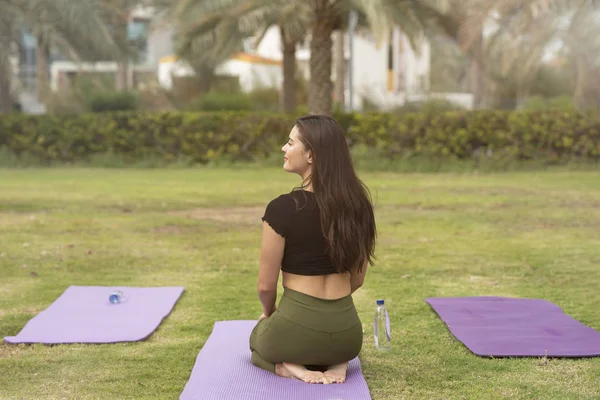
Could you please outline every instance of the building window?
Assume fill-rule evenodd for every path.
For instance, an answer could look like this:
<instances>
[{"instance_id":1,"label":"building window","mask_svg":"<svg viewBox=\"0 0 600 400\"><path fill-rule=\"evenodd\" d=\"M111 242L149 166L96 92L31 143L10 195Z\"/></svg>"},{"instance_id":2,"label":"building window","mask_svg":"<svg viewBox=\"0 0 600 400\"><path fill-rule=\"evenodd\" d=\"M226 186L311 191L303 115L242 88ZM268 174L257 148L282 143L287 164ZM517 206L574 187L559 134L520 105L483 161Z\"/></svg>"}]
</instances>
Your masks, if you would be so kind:
<instances>
[{"instance_id":1,"label":"building window","mask_svg":"<svg viewBox=\"0 0 600 400\"><path fill-rule=\"evenodd\" d=\"M127 33L129 42L131 43L133 47L138 53L137 62L142 64L148 62L148 44L149 24L149 20L145 19L139 19L135 18L128 25Z\"/></svg>"}]
</instances>

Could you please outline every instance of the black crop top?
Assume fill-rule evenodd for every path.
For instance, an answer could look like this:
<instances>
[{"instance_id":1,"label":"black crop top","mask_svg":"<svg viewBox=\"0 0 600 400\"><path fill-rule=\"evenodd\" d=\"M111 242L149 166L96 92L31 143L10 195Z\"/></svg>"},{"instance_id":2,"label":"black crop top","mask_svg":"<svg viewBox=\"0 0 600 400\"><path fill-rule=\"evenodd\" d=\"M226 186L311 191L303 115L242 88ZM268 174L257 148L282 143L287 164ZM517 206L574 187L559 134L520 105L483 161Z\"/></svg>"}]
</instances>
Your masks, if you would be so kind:
<instances>
[{"instance_id":1,"label":"black crop top","mask_svg":"<svg viewBox=\"0 0 600 400\"><path fill-rule=\"evenodd\" d=\"M301 190L295 190L290 193L282 195L271 201L267 206L262 220L266 222L280 235L286 239L281 268L283 272L310 276L331 274L337 272L328 253L327 243L321 229L320 216L314 193Z\"/></svg>"}]
</instances>

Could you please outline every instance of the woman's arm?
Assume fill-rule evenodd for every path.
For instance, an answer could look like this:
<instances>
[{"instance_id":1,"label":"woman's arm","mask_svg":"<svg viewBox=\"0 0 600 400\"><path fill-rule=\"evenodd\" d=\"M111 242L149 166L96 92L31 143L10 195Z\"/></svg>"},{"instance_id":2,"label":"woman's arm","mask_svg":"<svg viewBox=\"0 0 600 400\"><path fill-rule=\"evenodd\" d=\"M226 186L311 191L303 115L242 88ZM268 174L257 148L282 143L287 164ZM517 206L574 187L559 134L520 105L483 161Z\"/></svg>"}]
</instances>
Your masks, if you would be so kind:
<instances>
[{"instance_id":1,"label":"woman's arm","mask_svg":"<svg viewBox=\"0 0 600 400\"><path fill-rule=\"evenodd\" d=\"M276 307L277 287L285 245L285 238L276 233L267 222L263 222L263 232L258 279L258 296L263 308L263 312L266 317L270 316L274 311Z\"/></svg>"}]
</instances>

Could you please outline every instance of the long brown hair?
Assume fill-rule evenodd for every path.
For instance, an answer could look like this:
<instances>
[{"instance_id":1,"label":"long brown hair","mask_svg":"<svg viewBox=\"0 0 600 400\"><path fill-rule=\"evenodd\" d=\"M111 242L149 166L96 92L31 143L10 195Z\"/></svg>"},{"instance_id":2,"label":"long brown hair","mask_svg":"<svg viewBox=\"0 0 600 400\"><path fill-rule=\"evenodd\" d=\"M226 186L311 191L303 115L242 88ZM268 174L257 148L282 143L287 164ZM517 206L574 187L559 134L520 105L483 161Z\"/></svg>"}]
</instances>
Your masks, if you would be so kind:
<instances>
[{"instance_id":1,"label":"long brown hair","mask_svg":"<svg viewBox=\"0 0 600 400\"><path fill-rule=\"evenodd\" d=\"M311 184L320 210L321 227L328 244L329 254L339 273L355 270L361 271L365 260L373 266L376 231L375 221L370 192L364 183L357 176L351 158L348 145L342 129L336 120L328 116L310 115L299 118L295 123L300 134L299 137L306 150L312 152L313 162L311 175L305 185Z\"/></svg>"}]
</instances>

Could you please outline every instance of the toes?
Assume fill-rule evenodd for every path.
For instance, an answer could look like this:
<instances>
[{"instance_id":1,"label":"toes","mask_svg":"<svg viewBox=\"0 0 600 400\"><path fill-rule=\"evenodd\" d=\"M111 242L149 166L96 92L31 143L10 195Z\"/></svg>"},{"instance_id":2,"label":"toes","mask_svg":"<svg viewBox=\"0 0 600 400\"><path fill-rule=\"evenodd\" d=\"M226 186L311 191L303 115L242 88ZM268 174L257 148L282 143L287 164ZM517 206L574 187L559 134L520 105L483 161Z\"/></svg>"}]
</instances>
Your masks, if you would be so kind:
<instances>
[{"instance_id":1,"label":"toes","mask_svg":"<svg viewBox=\"0 0 600 400\"><path fill-rule=\"evenodd\" d=\"M331 383L344 383L345 381L345 377L328 375L327 374L326 379Z\"/></svg>"},{"instance_id":2,"label":"toes","mask_svg":"<svg viewBox=\"0 0 600 400\"><path fill-rule=\"evenodd\" d=\"M316 384L325 383L325 381L327 378L322 374L311 374L307 376L306 377L306 381L309 383Z\"/></svg>"}]
</instances>

